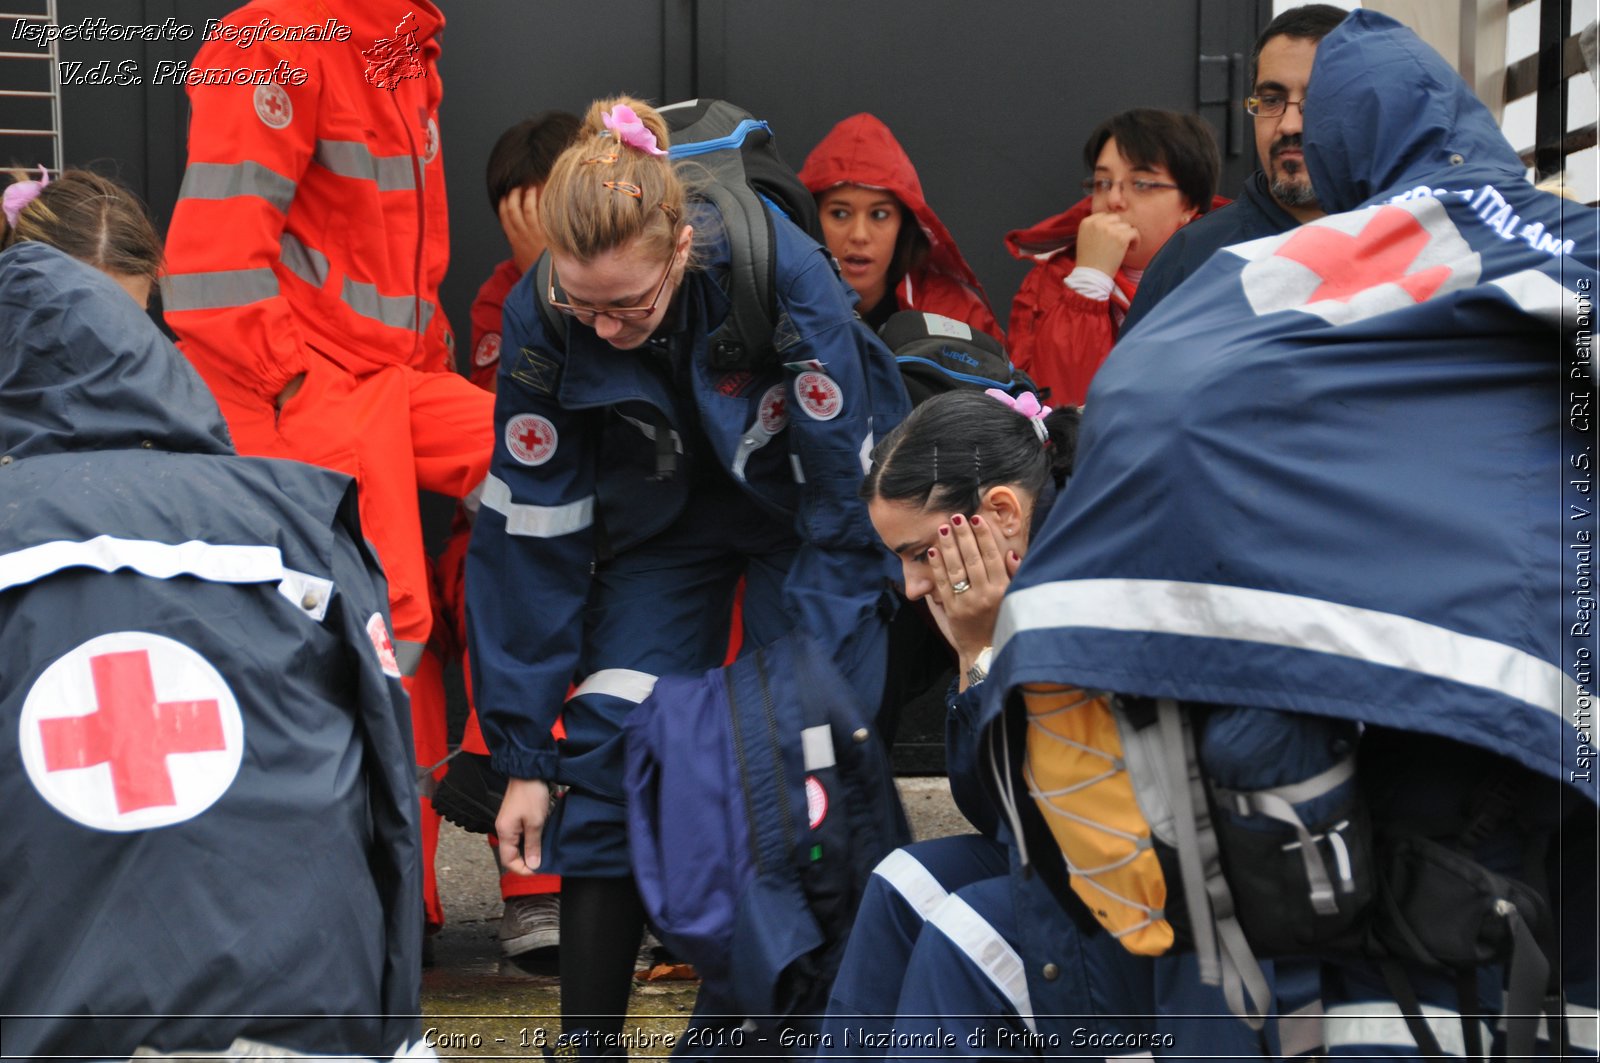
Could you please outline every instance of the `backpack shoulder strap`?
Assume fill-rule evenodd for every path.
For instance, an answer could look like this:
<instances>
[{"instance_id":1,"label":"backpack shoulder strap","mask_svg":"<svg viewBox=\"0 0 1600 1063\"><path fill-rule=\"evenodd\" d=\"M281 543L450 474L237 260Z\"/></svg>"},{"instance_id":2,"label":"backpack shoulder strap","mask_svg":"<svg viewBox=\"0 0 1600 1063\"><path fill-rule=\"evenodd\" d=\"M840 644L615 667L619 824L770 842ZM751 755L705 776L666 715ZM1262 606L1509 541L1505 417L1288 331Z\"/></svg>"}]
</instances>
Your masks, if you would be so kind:
<instances>
[{"instance_id":1,"label":"backpack shoulder strap","mask_svg":"<svg viewBox=\"0 0 1600 1063\"><path fill-rule=\"evenodd\" d=\"M551 257L546 251L538 260L535 266L534 293L538 308L547 333L553 342L558 343L563 352L566 348L568 335L568 318L554 309L548 302L551 272Z\"/></svg>"}]
</instances>

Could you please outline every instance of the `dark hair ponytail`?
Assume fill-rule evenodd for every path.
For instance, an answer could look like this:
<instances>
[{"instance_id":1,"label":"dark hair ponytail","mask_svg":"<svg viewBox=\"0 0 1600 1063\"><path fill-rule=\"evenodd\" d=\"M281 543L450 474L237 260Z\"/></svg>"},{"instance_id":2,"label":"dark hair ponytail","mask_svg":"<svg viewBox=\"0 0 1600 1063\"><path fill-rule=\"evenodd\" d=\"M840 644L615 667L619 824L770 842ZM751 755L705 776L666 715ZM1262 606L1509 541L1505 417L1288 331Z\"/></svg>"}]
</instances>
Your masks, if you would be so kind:
<instances>
[{"instance_id":1,"label":"dark hair ponytail","mask_svg":"<svg viewBox=\"0 0 1600 1063\"><path fill-rule=\"evenodd\" d=\"M1060 486L1072 472L1080 414L1077 407L1056 407L1043 421L1048 441L1041 442L1032 421L997 399L972 389L938 395L923 403L872 450L872 466L861 484L862 498L911 502L921 507L965 513L976 511L984 491L998 485L1015 485L1037 499L1051 486Z\"/></svg>"}]
</instances>

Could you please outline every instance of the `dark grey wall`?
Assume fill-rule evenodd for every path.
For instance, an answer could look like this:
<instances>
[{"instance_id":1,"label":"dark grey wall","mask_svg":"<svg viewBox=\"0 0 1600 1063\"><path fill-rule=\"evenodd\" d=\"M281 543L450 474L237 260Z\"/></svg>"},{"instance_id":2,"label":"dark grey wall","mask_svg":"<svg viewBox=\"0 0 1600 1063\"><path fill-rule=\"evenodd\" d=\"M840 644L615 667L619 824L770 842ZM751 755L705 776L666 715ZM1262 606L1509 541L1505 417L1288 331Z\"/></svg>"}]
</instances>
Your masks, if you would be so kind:
<instances>
[{"instance_id":1,"label":"dark grey wall","mask_svg":"<svg viewBox=\"0 0 1600 1063\"><path fill-rule=\"evenodd\" d=\"M1066 208L1076 197L1082 140L1104 115L1135 105L1201 110L1227 145L1229 118L1240 121L1226 56L1244 55L1270 11L1270 0L1121 0L1098 4L1052 0L806 0L782 3L729 0L443 0L445 95L441 118L452 214L453 263L442 297L453 322L465 332L471 297L505 248L483 190L482 169L489 148L502 129L539 110L557 107L579 112L595 97L623 91L656 100L723 94L771 121L783 153L795 167L833 123L859 110L873 111L893 129L917 165L930 200L983 280L1002 318L1024 270L1002 248L1004 233ZM68 161L101 161L145 195L164 226L182 176L186 107L181 88L146 86L72 86L63 93ZM158 23L169 17L194 28L237 5L224 0L124 0L96 3L62 0L63 24L97 14L122 22ZM191 58L199 41L151 44L64 44L63 60L133 59L147 72L162 58ZM1247 130L1238 155L1225 157L1223 191L1235 188L1254 163ZM0 160L28 163L37 147L0 139ZM1224 57L1203 65L1201 53Z\"/></svg>"}]
</instances>

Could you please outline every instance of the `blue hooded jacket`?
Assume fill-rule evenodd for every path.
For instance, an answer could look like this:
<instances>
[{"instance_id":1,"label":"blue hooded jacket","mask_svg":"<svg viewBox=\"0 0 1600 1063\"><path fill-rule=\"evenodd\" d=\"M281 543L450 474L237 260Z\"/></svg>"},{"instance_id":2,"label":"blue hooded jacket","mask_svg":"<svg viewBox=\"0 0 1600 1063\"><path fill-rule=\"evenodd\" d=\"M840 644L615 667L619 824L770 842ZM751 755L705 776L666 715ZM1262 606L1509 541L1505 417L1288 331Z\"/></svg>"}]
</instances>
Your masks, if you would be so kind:
<instances>
[{"instance_id":1,"label":"blue hooded jacket","mask_svg":"<svg viewBox=\"0 0 1600 1063\"><path fill-rule=\"evenodd\" d=\"M1076 472L1003 603L983 717L992 726L1019 683L1062 682L1138 695L1305 712L1445 737L1494 751L1597 799L1592 767L1594 542L1591 316L1597 265L1596 212L1533 189L1489 112L1438 55L1392 18L1358 10L1320 43L1309 87L1304 152L1328 218L1221 251L1124 338L1101 371L1088 399Z\"/></svg>"},{"instance_id":2,"label":"blue hooded jacket","mask_svg":"<svg viewBox=\"0 0 1600 1063\"><path fill-rule=\"evenodd\" d=\"M236 1038L313 1054L392 1055L420 1033L421 876L408 708L388 640L385 582L361 537L352 481L309 465L235 456L219 410L196 373L126 294L105 275L45 245L24 241L0 255L0 798L7 824L0 836L0 920L7 935L0 984L8 1055L124 1059L142 1047L170 1053L225 1051Z\"/></svg>"}]
</instances>

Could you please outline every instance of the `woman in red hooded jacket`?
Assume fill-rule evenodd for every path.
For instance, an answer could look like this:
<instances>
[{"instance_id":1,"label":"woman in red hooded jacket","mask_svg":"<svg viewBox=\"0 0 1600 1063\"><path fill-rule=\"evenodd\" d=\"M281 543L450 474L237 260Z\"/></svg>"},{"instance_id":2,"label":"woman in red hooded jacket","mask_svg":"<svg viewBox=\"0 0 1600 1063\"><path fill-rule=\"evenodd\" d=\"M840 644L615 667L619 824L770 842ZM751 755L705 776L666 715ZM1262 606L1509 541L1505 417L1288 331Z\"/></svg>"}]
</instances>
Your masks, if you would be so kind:
<instances>
[{"instance_id":1,"label":"woman in red hooded jacket","mask_svg":"<svg viewBox=\"0 0 1600 1063\"><path fill-rule=\"evenodd\" d=\"M876 329L897 310L918 309L958 320L1004 341L1004 336L980 283L956 247L953 238L924 199L921 182L911 160L887 127L877 117L863 112L839 122L808 156L798 176L816 198L828 249L839 262L844 279L858 292L860 316Z\"/></svg>"},{"instance_id":2,"label":"woman in red hooded jacket","mask_svg":"<svg viewBox=\"0 0 1600 1063\"><path fill-rule=\"evenodd\" d=\"M1055 403L1082 405L1094 374L1110 352L1143 271L1171 235L1194 218L1227 202L1214 196L1219 170L1219 155L1210 128L1197 116L1152 109L1134 109L1109 117L1096 128L1084 146L1085 197L1066 212L1007 235L1006 244L1015 258L1035 263L1014 299L1009 321L1013 362L1049 391Z\"/></svg>"}]
</instances>

